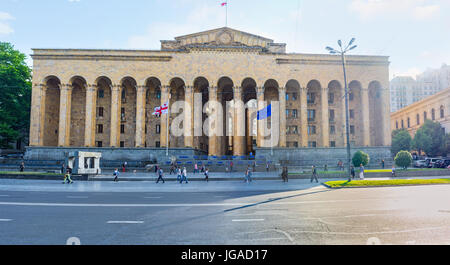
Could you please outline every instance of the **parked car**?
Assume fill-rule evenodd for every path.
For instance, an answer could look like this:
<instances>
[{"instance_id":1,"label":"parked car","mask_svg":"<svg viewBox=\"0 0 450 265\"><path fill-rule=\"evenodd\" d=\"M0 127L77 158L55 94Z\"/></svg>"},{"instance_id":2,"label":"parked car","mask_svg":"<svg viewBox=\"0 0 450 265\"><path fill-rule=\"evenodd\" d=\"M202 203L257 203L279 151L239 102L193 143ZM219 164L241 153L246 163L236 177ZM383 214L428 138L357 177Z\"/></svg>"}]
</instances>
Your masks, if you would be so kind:
<instances>
[{"instance_id":1,"label":"parked car","mask_svg":"<svg viewBox=\"0 0 450 265\"><path fill-rule=\"evenodd\" d=\"M416 168L423 168L427 167L427 165L426 160L415 160L413 166Z\"/></svg>"},{"instance_id":2,"label":"parked car","mask_svg":"<svg viewBox=\"0 0 450 265\"><path fill-rule=\"evenodd\" d=\"M426 161L426 167L429 168L433 168L435 163L439 160L441 159L438 158L427 158Z\"/></svg>"},{"instance_id":3,"label":"parked car","mask_svg":"<svg viewBox=\"0 0 450 265\"><path fill-rule=\"evenodd\" d=\"M450 158L443 158L445 159L438 160L434 165L435 168L447 168L450 164Z\"/></svg>"}]
</instances>

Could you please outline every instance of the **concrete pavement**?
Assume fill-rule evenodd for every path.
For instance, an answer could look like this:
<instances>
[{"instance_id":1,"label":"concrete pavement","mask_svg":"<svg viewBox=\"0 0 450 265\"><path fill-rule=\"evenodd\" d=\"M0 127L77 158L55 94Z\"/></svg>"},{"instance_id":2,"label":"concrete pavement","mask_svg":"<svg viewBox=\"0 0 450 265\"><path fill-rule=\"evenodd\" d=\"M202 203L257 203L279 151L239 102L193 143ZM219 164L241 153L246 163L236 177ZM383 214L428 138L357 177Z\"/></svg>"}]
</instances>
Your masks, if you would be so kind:
<instances>
[{"instance_id":1,"label":"concrete pavement","mask_svg":"<svg viewBox=\"0 0 450 265\"><path fill-rule=\"evenodd\" d=\"M167 244L171 245L188 244L242 244L247 245L266 244L364 244L371 242L386 244L450 244L450 204L448 198L450 186L432 186L362 189L330 190L320 185L303 180L294 180L288 183L277 181L258 181L248 184L241 182L194 182L182 185L174 182L158 185L152 182L78 182L71 185L64 185L57 181L0 180L0 244L65 244L69 238L78 238L82 244Z\"/></svg>"}]
</instances>

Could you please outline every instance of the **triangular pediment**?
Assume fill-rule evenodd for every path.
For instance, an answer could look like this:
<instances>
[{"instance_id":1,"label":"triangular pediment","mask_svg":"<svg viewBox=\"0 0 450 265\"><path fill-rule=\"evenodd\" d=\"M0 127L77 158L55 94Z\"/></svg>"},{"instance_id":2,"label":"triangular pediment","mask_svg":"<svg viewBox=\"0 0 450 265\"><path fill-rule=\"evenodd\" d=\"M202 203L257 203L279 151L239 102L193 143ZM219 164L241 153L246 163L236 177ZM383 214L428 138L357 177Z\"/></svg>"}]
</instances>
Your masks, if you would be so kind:
<instances>
[{"instance_id":1,"label":"triangular pediment","mask_svg":"<svg viewBox=\"0 0 450 265\"><path fill-rule=\"evenodd\" d=\"M161 41L163 50L170 50L194 47L206 47L210 48L219 47L246 47L268 49L273 46L284 47L286 46L283 44L275 44L273 40L267 38L241 31L226 27L200 32L182 36L176 37L174 41Z\"/></svg>"}]
</instances>

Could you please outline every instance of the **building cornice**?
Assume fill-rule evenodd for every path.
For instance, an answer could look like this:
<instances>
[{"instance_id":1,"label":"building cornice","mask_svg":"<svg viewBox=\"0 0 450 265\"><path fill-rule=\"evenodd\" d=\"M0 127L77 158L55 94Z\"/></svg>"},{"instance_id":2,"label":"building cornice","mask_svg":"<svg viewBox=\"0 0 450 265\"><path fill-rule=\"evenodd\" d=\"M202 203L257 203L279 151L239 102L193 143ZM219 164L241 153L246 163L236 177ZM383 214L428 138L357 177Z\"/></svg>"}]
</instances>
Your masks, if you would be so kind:
<instances>
[{"instance_id":1,"label":"building cornice","mask_svg":"<svg viewBox=\"0 0 450 265\"><path fill-rule=\"evenodd\" d=\"M417 107L418 110L419 109L423 109L423 106L435 101L440 101L446 98L444 97L446 96L450 97L450 87L439 92L420 101L418 101L399 110L393 113L391 113L391 117L401 116L409 112L415 112Z\"/></svg>"},{"instance_id":2,"label":"building cornice","mask_svg":"<svg viewBox=\"0 0 450 265\"><path fill-rule=\"evenodd\" d=\"M142 56L138 55L134 56L130 55L72 55L50 54L34 54L30 56L35 60L95 60L99 60L122 61L158 61L167 62L172 60L173 56Z\"/></svg>"}]
</instances>

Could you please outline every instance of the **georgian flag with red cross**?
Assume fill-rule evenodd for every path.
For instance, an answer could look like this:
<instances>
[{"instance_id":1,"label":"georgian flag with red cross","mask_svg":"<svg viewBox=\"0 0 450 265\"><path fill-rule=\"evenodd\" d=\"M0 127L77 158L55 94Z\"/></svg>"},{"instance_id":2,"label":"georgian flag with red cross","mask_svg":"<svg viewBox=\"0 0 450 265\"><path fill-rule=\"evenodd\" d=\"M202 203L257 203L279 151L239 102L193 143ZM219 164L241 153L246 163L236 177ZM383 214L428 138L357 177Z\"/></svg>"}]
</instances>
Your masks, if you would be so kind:
<instances>
[{"instance_id":1,"label":"georgian flag with red cross","mask_svg":"<svg viewBox=\"0 0 450 265\"><path fill-rule=\"evenodd\" d=\"M221 4L222 7L227 6L227 1L223 2Z\"/></svg>"},{"instance_id":2,"label":"georgian flag with red cross","mask_svg":"<svg viewBox=\"0 0 450 265\"><path fill-rule=\"evenodd\" d=\"M159 117L163 114L167 114L168 112L168 104L169 106L168 102L159 107L157 107L154 109L154 113L151 115L158 117Z\"/></svg>"}]
</instances>

